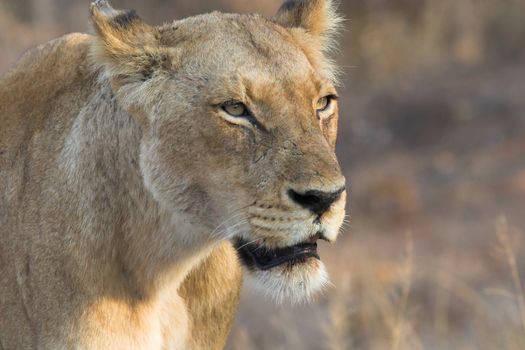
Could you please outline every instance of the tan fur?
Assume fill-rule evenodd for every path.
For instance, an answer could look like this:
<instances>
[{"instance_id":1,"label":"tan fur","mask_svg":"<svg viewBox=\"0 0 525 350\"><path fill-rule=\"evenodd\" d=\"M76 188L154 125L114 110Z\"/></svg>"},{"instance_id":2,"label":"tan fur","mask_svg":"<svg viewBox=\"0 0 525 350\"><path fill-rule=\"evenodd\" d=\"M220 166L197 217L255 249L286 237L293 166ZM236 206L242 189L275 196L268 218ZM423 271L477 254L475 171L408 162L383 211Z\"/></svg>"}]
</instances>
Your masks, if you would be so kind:
<instances>
[{"instance_id":1,"label":"tan fur","mask_svg":"<svg viewBox=\"0 0 525 350\"><path fill-rule=\"evenodd\" d=\"M333 14L330 1L314 1L303 10L287 13L284 5L274 22L257 15L231 15L216 13L189 18L159 27L150 27L132 12L113 10L105 1L97 1L90 6L95 35L71 34L40 46L26 54L0 81L0 349L222 349L237 308L241 279L240 266L230 238L261 239L271 248L299 243L320 229L334 241L344 214L344 194L315 225L311 213L293 203L287 195L287 189L335 191L344 184L334 152L337 123L337 106L330 120L316 120L315 103L322 96L335 93L333 69L324 54ZM315 294L325 281L324 266L318 260L292 267L279 267L253 275L279 299L301 300ZM245 121L229 120L218 105L233 99L246 103L260 123L258 128Z\"/></svg>"}]
</instances>

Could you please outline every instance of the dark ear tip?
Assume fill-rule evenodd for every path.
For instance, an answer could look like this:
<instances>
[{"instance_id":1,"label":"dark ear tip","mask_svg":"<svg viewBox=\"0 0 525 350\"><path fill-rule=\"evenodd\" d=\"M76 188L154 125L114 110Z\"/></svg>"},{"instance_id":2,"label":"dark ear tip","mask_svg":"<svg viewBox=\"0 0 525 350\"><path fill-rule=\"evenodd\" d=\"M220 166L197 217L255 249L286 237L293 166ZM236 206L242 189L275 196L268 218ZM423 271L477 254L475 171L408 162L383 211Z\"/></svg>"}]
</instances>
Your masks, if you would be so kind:
<instances>
[{"instance_id":1,"label":"dark ear tip","mask_svg":"<svg viewBox=\"0 0 525 350\"><path fill-rule=\"evenodd\" d=\"M298 10L296 9L304 5L305 1L301 0L286 0L280 7L278 11L278 13L289 12L289 11Z\"/></svg>"},{"instance_id":2,"label":"dark ear tip","mask_svg":"<svg viewBox=\"0 0 525 350\"><path fill-rule=\"evenodd\" d=\"M141 19L134 10L116 10L112 8L108 1L104 0L98 0L91 3L90 8L91 16L95 24L99 24L106 23L114 27L126 27L130 25L134 22Z\"/></svg>"},{"instance_id":3,"label":"dark ear tip","mask_svg":"<svg viewBox=\"0 0 525 350\"><path fill-rule=\"evenodd\" d=\"M284 2L281 7L282 10L290 10L298 5L297 2L297 1L292 0L288 0Z\"/></svg>"},{"instance_id":4,"label":"dark ear tip","mask_svg":"<svg viewBox=\"0 0 525 350\"><path fill-rule=\"evenodd\" d=\"M129 25L133 22L141 19L138 15L135 10L127 10L121 12L112 18L112 24L117 26L124 27L128 26Z\"/></svg>"}]
</instances>

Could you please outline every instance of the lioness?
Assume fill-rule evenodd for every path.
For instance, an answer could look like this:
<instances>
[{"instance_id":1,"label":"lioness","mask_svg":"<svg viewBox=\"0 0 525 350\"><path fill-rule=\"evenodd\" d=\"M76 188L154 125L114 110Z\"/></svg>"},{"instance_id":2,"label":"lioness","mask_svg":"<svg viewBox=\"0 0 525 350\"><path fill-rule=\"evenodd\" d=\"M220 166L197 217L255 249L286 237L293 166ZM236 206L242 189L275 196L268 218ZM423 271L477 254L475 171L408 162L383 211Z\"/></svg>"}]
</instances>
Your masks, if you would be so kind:
<instances>
[{"instance_id":1,"label":"lioness","mask_svg":"<svg viewBox=\"0 0 525 350\"><path fill-rule=\"evenodd\" d=\"M91 14L95 35L73 34L51 41L27 53L0 81L0 349L210 349L223 347L237 306L242 275L236 252L257 281L277 300L303 301L316 293L328 279L316 250L317 239L335 240L344 215L345 183L334 153L338 115L333 63L325 56L339 22L330 0L288 0L271 20L261 16L214 13L188 18L158 27L147 26L133 11L116 11L104 0L91 4Z\"/></svg>"}]
</instances>

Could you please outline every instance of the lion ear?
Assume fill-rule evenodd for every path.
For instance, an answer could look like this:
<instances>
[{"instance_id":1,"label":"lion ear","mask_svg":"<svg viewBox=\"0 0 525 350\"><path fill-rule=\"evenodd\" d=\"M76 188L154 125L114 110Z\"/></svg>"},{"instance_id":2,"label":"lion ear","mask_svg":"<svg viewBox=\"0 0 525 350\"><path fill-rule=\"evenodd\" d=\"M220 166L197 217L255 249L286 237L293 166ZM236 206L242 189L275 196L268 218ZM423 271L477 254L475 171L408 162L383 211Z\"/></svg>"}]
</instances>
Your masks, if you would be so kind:
<instances>
[{"instance_id":1,"label":"lion ear","mask_svg":"<svg viewBox=\"0 0 525 350\"><path fill-rule=\"evenodd\" d=\"M148 25L138 16L134 10L114 10L106 0L97 0L90 5L91 18L96 34L96 39L91 51L92 59L95 64L104 66L105 70L112 78L117 79L122 83L140 80L144 81L153 75L155 69L168 62L167 52L159 44L160 35L157 28Z\"/></svg>"},{"instance_id":2,"label":"lion ear","mask_svg":"<svg viewBox=\"0 0 525 350\"><path fill-rule=\"evenodd\" d=\"M341 26L342 17L337 14L334 2L331 0L286 0L273 18L274 22L282 26L292 28L302 28L315 37L319 39L321 44L325 49L329 49L332 44L333 37L337 34Z\"/></svg>"}]
</instances>

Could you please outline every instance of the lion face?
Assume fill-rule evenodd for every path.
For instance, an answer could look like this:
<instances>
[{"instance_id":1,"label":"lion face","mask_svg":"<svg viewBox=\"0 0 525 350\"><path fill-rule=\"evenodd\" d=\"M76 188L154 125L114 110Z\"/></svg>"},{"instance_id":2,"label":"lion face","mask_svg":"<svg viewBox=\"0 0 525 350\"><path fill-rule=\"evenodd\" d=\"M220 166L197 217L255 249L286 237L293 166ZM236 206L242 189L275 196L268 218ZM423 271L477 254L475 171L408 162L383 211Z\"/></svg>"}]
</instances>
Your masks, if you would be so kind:
<instances>
[{"instance_id":1,"label":"lion face","mask_svg":"<svg viewBox=\"0 0 525 350\"><path fill-rule=\"evenodd\" d=\"M182 213L188 222L196 222L209 228L208 240L230 239L235 242L242 260L267 291L278 300L287 299L298 301L309 298L327 281L325 269L317 254L317 239L335 240L344 217L346 186L334 152L338 115L337 96L329 61L322 56L332 13L329 1L313 1L310 7L301 2L287 2L272 21L256 15L233 15L216 13L190 18L157 28L147 26L132 12L114 11L102 0L91 9L99 40L93 51L95 60L101 60L119 101L143 127L140 164L145 185L159 203L170 210Z\"/></svg>"}]
</instances>

